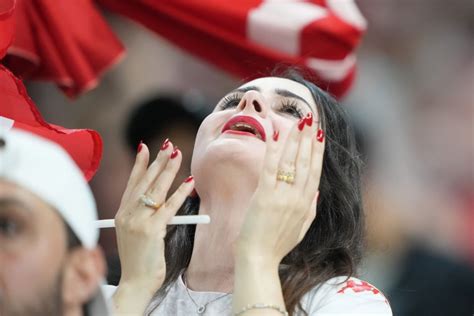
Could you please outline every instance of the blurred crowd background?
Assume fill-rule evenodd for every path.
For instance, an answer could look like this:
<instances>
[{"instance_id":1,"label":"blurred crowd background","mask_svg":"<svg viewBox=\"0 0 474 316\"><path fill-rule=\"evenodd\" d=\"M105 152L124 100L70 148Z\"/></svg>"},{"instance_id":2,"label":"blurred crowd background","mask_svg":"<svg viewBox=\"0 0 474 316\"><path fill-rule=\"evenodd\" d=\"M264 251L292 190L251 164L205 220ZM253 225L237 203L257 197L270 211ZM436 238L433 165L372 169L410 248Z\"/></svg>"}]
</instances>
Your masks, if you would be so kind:
<instances>
[{"instance_id":1,"label":"blurred crowd background","mask_svg":"<svg viewBox=\"0 0 474 316\"><path fill-rule=\"evenodd\" d=\"M360 0L356 2L368 22L368 31L358 51L358 72L355 85L343 100L354 120L366 166L364 170L364 182L368 237L367 258L360 270L362 277L372 282L389 295L395 315L407 295L412 295L410 282L426 282L426 291L432 291L436 284L443 284L442 294L426 296L427 302L461 291L464 283L473 282L472 269L474 265L474 0ZM142 138L156 152L164 139L170 137L182 150L185 161L178 182L187 176L195 131L200 121L225 93L239 85L239 80L175 47L137 24L107 13L106 18L128 50L126 58L106 74L98 87L73 101L69 100L53 84L29 83L27 89L47 121L71 128L93 128L101 133L104 143L104 153L101 167L92 182L101 218L114 218L135 157L134 148ZM101 241L112 267L117 252L114 230L102 230ZM164 113L163 108L171 106L188 114ZM161 114L171 119L158 122L149 119Z\"/></svg>"}]
</instances>

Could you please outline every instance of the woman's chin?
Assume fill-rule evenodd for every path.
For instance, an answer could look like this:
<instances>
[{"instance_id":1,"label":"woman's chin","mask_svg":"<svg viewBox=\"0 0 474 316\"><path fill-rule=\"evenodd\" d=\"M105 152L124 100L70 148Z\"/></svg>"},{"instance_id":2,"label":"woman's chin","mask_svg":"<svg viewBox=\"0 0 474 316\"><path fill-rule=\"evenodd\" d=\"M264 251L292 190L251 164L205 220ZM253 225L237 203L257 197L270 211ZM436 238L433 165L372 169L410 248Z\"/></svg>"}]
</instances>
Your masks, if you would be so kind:
<instances>
[{"instance_id":1,"label":"woman's chin","mask_svg":"<svg viewBox=\"0 0 474 316\"><path fill-rule=\"evenodd\" d=\"M238 136L234 137L225 135L214 141L207 149L208 156L215 157L221 164L223 161L240 164L242 163L256 165L261 163L265 154L265 143L260 140L259 139L247 136Z\"/></svg>"},{"instance_id":2,"label":"woman's chin","mask_svg":"<svg viewBox=\"0 0 474 316\"><path fill-rule=\"evenodd\" d=\"M245 170L252 173L258 173L261 167L265 153L265 143L258 139L252 140L242 139L227 137L223 137L214 141L202 152L195 151L192 163L192 169L200 168L224 171L234 169Z\"/></svg>"}]
</instances>

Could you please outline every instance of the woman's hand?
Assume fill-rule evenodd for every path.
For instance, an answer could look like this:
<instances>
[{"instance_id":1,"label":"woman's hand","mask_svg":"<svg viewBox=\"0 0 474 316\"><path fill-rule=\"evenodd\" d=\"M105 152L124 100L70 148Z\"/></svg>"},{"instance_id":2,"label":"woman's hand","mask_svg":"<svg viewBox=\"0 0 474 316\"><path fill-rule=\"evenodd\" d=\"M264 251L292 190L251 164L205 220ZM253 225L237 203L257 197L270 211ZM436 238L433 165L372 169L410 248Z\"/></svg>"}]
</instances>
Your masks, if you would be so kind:
<instances>
[{"instance_id":1,"label":"woman's hand","mask_svg":"<svg viewBox=\"0 0 474 316\"><path fill-rule=\"evenodd\" d=\"M321 134L317 135L317 124L314 125L312 117L303 119L306 124L301 121L293 127L285 143L281 145L278 141L268 140L264 164L257 189L253 197L237 242L237 257L243 257L256 259L267 266L277 267L285 255L289 253L303 238L310 226L316 215L316 204L324 151L324 141ZM277 179L279 172L294 172L294 181L285 182ZM307 126L311 120L311 126ZM300 130L300 126L305 126Z\"/></svg>"},{"instance_id":2,"label":"woman's hand","mask_svg":"<svg viewBox=\"0 0 474 316\"><path fill-rule=\"evenodd\" d=\"M142 314L147 306L154 293L160 288L165 278L166 270L164 251L165 247L164 240L167 225L193 189L194 185L192 177L188 178L169 199L166 199L168 192L181 164L182 157L179 149L173 149L173 144L167 140L163 145L155 160L148 168L149 156L149 151L145 144L140 145L135 164L132 171L118 211L115 220L118 248L121 265L121 277L119 286L114 296L114 302L116 313L125 313ZM146 206L140 199L144 195L157 203L157 207Z\"/></svg>"},{"instance_id":3,"label":"woman's hand","mask_svg":"<svg viewBox=\"0 0 474 316\"><path fill-rule=\"evenodd\" d=\"M316 127L311 117L294 125L284 145L272 140L268 140L263 169L256 191L252 199L236 245L236 257L234 281L233 313L240 312L249 305L269 304L282 309L286 309L279 277L279 264L285 255L289 253L303 238L310 226L316 215L316 204L324 150L324 142L321 136L317 137ZM281 313L269 308L247 311L247 315L281 315ZM281 172L288 174L294 173L294 179L281 177L277 179Z\"/></svg>"}]
</instances>

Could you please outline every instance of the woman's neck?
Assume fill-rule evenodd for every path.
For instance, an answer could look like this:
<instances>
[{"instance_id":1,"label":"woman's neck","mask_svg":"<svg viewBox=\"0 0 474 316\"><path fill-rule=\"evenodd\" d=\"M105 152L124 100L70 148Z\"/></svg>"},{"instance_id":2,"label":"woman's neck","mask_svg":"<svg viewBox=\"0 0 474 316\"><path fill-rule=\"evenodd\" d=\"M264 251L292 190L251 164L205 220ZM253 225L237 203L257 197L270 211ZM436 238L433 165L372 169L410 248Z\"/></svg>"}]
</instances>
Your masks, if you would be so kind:
<instances>
[{"instance_id":1,"label":"woman's neck","mask_svg":"<svg viewBox=\"0 0 474 316\"><path fill-rule=\"evenodd\" d=\"M201 200L199 214L208 214L211 218L211 223L207 225L197 225L194 241L194 247L190 263L186 272L187 285L193 290L202 291L231 292L233 288L234 264L234 244L237 239L241 226L245 218L245 214L256 187L256 179L248 179L241 174L237 177L227 177L218 182L218 178L200 194ZM234 180L239 178L239 184Z\"/></svg>"}]
</instances>

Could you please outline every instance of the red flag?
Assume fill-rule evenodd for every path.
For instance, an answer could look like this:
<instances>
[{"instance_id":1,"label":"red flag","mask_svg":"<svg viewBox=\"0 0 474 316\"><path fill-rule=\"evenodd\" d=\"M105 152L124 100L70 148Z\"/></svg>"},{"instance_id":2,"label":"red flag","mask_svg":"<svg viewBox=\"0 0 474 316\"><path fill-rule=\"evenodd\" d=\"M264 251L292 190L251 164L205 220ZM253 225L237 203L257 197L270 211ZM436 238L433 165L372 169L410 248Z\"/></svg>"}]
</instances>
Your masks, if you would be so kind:
<instances>
[{"instance_id":1,"label":"red flag","mask_svg":"<svg viewBox=\"0 0 474 316\"><path fill-rule=\"evenodd\" d=\"M0 65L0 133L4 125L8 128L13 124L13 127L24 129L49 139L57 143L67 150L83 172L87 180L90 180L98 169L102 153L102 141L98 133L92 130L78 129L68 129L45 122L32 100L28 95L24 86L21 81L2 65ZM2 56L2 52L6 52L14 34L12 25L14 5L14 1L7 2L0 0L0 60ZM6 120L9 124L5 124Z\"/></svg>"},{"instance_id":2,"label":"red flag","mask_svg":"<svg viewBox=\"0 0 474 316\"><path fill-rule=\"evenodd\" d=\"M314 73L318 80L317 84L337 96L343 95L351 85L355 69L355 57L354 52L366 27L366 22L358 10L353 0L314 0L310 1L284 0L277 1L243 0L236 2L217 0L164 0L160 1L148 0L97 0L104 6L118 13L137 21L187 51L215 65L240 77L250 78L269 71L277 64L283 62L302 66Z\"/></svg>"},{"instance_id":3,"label":"red flag","mask_svg":"<svg viewBox=\"0 0 474 316\"><path fill-rule=\"evenodd\" d=\"M117 63L124 54L124 49L91 0L16 0L15 19L15 37L3 63L18 76L27 79L49 80L55 82L68 96L73 97L97 86L99 76L106 70Z\"/></svg>"},{"instance_id":4,"label":"red flag","mask_svg":"<svg viewBox=\"0 0 474 316\"><path fill-rule=\"evenodd\" d=\"M7 48L9 47L13 39L14 29L14 23L13 14L15 7L15 0L0 0L0 60L5 56Z\"/></svg>"},{"instance_id":5,"label":"red flag","mask_svg":"<svg viewBox=\"0 0 474 316\"><path fill-rule=\"evenodd\" d=\"M275 1L253 0L242 0L235 2L220 0L96 0L103 5L144 25L189 52L235 75L248 79L266 73L280 63L287 63L302 66L315 74L319 86L339 97L351 86L355 69L355 50L366 27L365 22L353 0L283 0ZM14 73L25 78L49 80L56 82L69 96L75 96L97 85L99 75L123 56L123 48L99 13L91 0L17 0L15 19L16 36L4 62ZM2 2L14 2L14 0L0 0L0 11Z\"/></svg>"},{"instance_id":6,"label":"red flag","mask_svg":"<svg viewBox=\"0 0 474 316\"><path fill-rule=\"evenodd\" d=\"M0 119L3 117L14 121L12 127L26 130L49 139L59 144L70 154L84 174L87 180L91 179L99 167L100 161L102 154L102 141L99 135L96 131L85 129L67 129L53 124L49 124L44 120L33 102L29 97L24 86L21 81L14 76L11 72L2 65L0 65Z\"/></svg>"}]
</instances>

